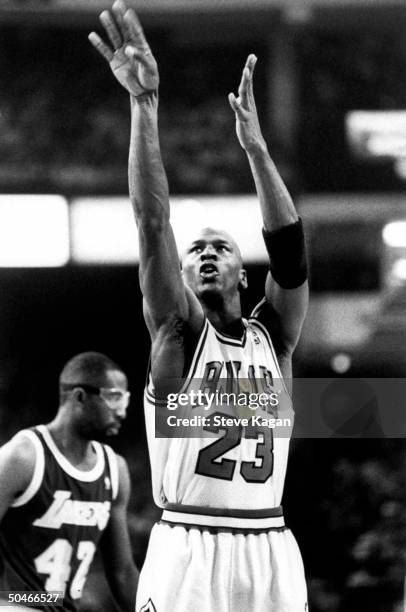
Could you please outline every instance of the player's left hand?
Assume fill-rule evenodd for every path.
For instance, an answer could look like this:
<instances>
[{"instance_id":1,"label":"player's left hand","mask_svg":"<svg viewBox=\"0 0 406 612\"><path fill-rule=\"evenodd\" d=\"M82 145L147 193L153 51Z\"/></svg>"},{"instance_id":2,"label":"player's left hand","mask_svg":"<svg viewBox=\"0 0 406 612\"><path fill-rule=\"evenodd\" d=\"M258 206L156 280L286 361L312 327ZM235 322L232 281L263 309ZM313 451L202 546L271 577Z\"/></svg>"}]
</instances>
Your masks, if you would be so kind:
<instances>
[{"instance_id":1,"label":"player's left hand","mask_svg":"<svg viewBox=\"0 0 406 612\"><path fill-rule=\"evenodd\" d=\"M240 84L238 90L238 98L231 92L228 97L231 108L234 110L236 118L236 130L239 141L241 145L248 153L253 152L257 149L266 146L259 123L253 90L253 75L255 66L257 59L255 55L250 54L244 67Z\"/></svg>"},{"instance_id":2,"label":"player's left hand","mask_svg":"<svg viewBox=\"0 0 406 612\"><path fill-rule=\"evenodd\" d=\"M112 7L112 11L103 11L100 15L100 19L113 49L103 41L97 33L93 32L89 35L89 40L96 49L109 63L112 71L117 80L128 90L130 94L136 97L156 91L159 84L159 77L157 64L146 39L140 22L134 10L127 8L123 0L116 0Z\"/></svg>"}]
</instances>

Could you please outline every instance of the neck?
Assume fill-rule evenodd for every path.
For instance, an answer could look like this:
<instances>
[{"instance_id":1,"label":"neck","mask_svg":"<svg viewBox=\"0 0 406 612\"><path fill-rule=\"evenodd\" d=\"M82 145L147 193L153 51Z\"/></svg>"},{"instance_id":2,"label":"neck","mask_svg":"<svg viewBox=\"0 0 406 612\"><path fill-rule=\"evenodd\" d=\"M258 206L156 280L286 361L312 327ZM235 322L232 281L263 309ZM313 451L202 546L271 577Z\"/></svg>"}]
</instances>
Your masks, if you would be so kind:
<instances>
[{"instance_id":1,"label":"neck","mask_svg":"<svg viewBox=\"0 0 406 612\"><path fill-rule=\"evenodd\" d=\"M231 333L228 330L236 328L242 317L239 294L229 301L228 301L221 296L206 296L200 300L206 316L210 322L218 331L222 331L226 333Z\"/></svg>"},{"instance_id":2,"label":"neck","mask_svg":"<svg viewBox=\"0 0 406 612\"><path fill-rule=\"evenodd\" d=\"M65 417L62 413L58 413L54 420L47 424L46 426L59 450L68 458L73 457L75 461L79 462L86 458L91 447L91 441L82 437L74 428L72 422Z\"/></svg>"}]
</instances>

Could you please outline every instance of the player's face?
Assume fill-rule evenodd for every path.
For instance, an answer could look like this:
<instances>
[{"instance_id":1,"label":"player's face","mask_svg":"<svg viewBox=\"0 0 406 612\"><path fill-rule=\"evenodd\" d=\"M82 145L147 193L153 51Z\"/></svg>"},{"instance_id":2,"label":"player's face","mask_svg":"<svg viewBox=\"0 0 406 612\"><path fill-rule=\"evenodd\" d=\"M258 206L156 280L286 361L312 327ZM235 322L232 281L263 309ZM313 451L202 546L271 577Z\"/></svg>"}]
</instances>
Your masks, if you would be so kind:
<instances>
[{"instance_id":1,"label":"player's face","mask_svg":"<svg viewBox=\"0 0 406 612\"><path fill-rule=\"evenodd\" d=\"M187 248L182 261L182 267L184 279L187 284L199 298L204 298L205 294L235 294L241 287L246 288L246 274L242 267L242 261L240 252L234 240L225 232L206 227Z\"/></svg>"},{"instance_id":2,"label":"player's face","mask_svg":"<svg viewBox=\"0 0 406 612\"><path fill-rule=\"evenodd\" d=\"M115 370L109 370L104 373L104 375L91 380L89 384L98 389L99 393L85 391L85 397L82 410L81 419L81 432L89 438L102 441L119 433L122 422L125 418L126 414L128 399L128 391L127 378L121 371Z\"/></svg>"}]
</instances>

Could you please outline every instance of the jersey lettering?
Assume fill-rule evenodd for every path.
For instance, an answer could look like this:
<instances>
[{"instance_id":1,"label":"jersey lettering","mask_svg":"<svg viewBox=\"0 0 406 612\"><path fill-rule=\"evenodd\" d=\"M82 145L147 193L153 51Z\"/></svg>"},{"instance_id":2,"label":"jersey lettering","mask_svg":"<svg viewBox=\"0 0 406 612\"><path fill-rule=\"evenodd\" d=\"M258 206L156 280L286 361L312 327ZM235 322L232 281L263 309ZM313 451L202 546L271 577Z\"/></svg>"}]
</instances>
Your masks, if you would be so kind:
<instances>
[{"instance_id":1,"label":"jersey lettering","mask_svg":"<svg viewBox=\"0 0 406 612\"><path fill-rule=\"evenodd\" d=\"M56 490L54 494L54 500L44 515L33 522L34 526L42 527L52 529L58 529L64 524L97 527L101 532L105 528L108 522L110 515L111 501L100 502L92 501L80 501L70 499L72 492Z\"/></svg>"},{"instance_id":2,"label":"jersey lettering","mask_svg":"<svg viewBox=\"0 0 406 612\"><path fill-rule=\"evenodd\" d=\"M205 476L225 480L233 480L236 464L236 460L224 459L223 455L240 444L243 433L243 427L237 424L232 427L209 425L203 428L213 433L226 432L223 436L199 451L195 473ZM253 425L244 427L244 438L257 440L255 458L261 461L241 461L240 472L246 482L255 483L265 483L273 472L274 461L273 452L273 433L268 427ZM214 413L214 416L229 416L221 413Z\"/></svg>"},{"instance_id":3,"label":"jersey lettering","mask_svg":"<svg viewBox=\"0 0 406 612\"><path fill-rule=\"evenodd\" d=\"M65 591L66 586L71 574L71 563L73 548L70 542L65 539L58 538L42 553L34 559L35 568L37 572L48 576L44 585L46 591ZM90 541L81 541L78 546L76 556L80 563L70 586L69 592L71 599L77 599L81 597L91 562L95 553L96 547L94 543Z\"/></svg>"},{"instance_id":4,"label":"jersey lettering","mask_svg":"<svg viewBox=\"0 0 406 612\"><path fill-rule=\"evenodd\" d=\"M216 391L227 393L238 393L240 384L240 379L241 361L236 360L223 362L219 361L213 361L205 363L205 369L200 388L203 393L215 393ZM258 371L256 371L255 366L251 364L247 369L247 377L251 387L250 391L257 393L259 380L261 383L261 392L269 392L273 390L273 378L269 369L262 365L258 366ZM224 377L226 385L224 390L220 385L220 380Z\"/></svg>"}]
</instances>

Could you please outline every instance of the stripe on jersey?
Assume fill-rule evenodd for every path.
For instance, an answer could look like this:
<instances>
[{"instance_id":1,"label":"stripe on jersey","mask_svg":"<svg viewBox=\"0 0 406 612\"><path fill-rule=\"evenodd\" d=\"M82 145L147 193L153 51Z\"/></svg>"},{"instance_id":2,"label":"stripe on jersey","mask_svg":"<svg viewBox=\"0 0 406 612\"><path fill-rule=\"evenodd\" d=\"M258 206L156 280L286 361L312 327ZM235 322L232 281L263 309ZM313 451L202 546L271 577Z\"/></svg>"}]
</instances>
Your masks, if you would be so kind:
<instances>
[{"instance_id":1,"label":"stripe on jersey","mask_svg":"<svg viewBox=\"0 0 406 612\"><path fill-rule=\"evenodd\" d=\"M190 506L185 506L178 504L168 504L165 508L162 515L161 522L176 525L182 525L192 527L209 528L230 530L253 531L267 531L273 529L280 529L285 527L282 507L256 510L237 510L227 509L205 508Z\"/></svg>"},{"instance_id":2,"label":"stripe on jersey","mask_svg":"<svg viewBox=\"0 0 406 612\"><path fill-rule=\"evenodd\" d=\"M116 499L118 494L119 488L119 476L117 456L111 447L107 445L103 445L104 449L106 453L109 465L110 473L111 480L112 494L113 499Z\"/></svg>"},{"instance_id":3,"label":"stripe on jersey","mask_svg":"<svg viewBox=\"0 0 406 612\"><path fill-rule=\"evenodd\" d=\"M283 516L283 507L279 506L270 508L260 509L237 509L225 508L205 507L172 503L165 504L164 510L208 516L230 517L241 518L258 518L279 517Z\"/></svg>"},{"instance_id":4,"label":"stripe on jersey","mask_svg":"<svg viewBox=\"0 0 406 612\"><path fill-rule=\"evenodd\" d=\"M241 339L235 338L226 334L220 332L215 329L215 334L217 338L221 343L226 344L231 346L235 346L244 348L246 343L247 333L247 323L245 319L242 319L244 326L245 326L243 334Z\"/></svg>"},{"instance_id":5,"label":"stripe on jersey","mask_svg":"<svg viewBox=\"0 0 406 612\"><path fill-rule=\"evenodd\" d=\"M262 331L269 346L271 351L276 368L280 378L283 384L284 389L288 396L288 397L292 399L291 394L287 388L285 381L280 368L278 358L277 358L269 332L264 324L257 319L250 317L249 321L252 326L256 327Z\"/></svg>"},{"instance_id":6,"label":"stripe on jersey","mask_svg":"<svg viewBox=\"0 0 406 612\"><path fill-rule=\"evenodd\" d=\"M88 471L84 471L77 468L69 462L67 458L60 452L47 428L43 424L36 427L41 434L50 451L61 468L70 476L78 480L85 482L92 482L97 480L102 475L105 465L104 455L100 443L93 441L92 444L97 456L96 463L92 469Z\"/></svg>"}]
</instances>

